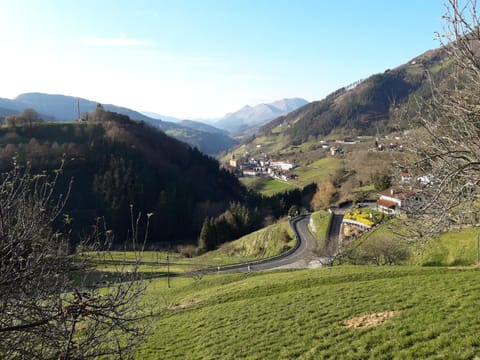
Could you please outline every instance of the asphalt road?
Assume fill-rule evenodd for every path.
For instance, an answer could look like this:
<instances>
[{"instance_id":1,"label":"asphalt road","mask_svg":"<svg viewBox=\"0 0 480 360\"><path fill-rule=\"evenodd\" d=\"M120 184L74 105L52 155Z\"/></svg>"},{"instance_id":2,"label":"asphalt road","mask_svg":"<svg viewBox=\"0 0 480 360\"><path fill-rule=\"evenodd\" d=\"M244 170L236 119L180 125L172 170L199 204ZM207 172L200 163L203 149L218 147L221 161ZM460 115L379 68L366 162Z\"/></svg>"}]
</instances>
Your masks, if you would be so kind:
<instances>
[{"instance_id":1,"label":"asphalt road","mask_svg":"<svg viewBox=\"0 0 480 360\"><path fill-rule=\"evenodd\" d=\"M291 221L292 228L297 238L297 244L295 248L285 255L267 259L257 262L217 268L216 272L220 273L238 272L259 271L283 268L307 268L313 261L317 261L318 265L328 262L328 259L319 257L314 252L317 247L317 242L308 229L308 225L310 218L309 214L305 216L302 216Z\"/></svg>"}]
</instances>

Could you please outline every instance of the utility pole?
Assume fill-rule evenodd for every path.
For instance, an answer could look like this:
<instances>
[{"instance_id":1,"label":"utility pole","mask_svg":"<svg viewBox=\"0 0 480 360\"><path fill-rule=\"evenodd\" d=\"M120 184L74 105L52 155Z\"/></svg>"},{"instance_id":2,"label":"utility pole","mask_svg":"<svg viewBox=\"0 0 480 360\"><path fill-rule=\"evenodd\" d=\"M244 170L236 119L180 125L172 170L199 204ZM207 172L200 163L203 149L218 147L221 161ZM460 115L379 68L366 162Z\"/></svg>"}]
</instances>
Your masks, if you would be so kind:
<instances>
[{"instance_id":1,"label":"utility pole","mask_svg":"<svg viewBox=\"0 0 480 360\"><path fill-rule=\"evenodd\" d=\"M170 278L169 263L169 256L167 253L167 288L170 288Z\"/></svg>"}]
</instances>

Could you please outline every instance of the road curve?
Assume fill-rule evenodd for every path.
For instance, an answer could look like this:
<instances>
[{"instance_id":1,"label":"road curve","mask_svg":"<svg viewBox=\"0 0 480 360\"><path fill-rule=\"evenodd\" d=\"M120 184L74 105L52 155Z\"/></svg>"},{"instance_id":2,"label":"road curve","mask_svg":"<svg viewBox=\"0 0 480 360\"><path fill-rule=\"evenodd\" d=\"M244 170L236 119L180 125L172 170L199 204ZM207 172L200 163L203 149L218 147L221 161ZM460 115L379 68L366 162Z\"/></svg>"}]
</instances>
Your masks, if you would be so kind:
<instances>
[{"instance_id":1,"label":"road curve","mask_svg":"<svg viewBox=\"0 0 480 360\"><path fill-rule=\"evenodd\" d=\"M308 224L310 220L310 215L305 215L293 219L290 223L295 235L297 241L295 247L285 254L259 261L236 265L221 267L212 270L215 272L221 273L270 270L272 269L283 268L295 265L295 267L307 267L308 263L313 260L319 258L314 253L314 251L317 247L317 242L308 229Z\"/></svg>"}]
</instances>

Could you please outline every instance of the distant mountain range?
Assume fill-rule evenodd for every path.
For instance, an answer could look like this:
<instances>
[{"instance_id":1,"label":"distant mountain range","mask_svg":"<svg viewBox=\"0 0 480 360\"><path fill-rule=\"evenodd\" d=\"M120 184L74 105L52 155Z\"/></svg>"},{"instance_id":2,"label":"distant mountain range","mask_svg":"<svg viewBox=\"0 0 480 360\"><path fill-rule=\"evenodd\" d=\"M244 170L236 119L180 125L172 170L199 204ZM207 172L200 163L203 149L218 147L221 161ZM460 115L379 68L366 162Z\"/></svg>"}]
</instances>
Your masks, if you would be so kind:
<instances>
[{"instance_id":1,"label":"distant mountain range","mask_svg":"<svg viewBox=\"0 0 480 360\"><path fill-rule=\"evenodd\" d=\"M309 103L307 100L299 98L292 98L288 99L284 99L269 103L263 103L252 107L248 105L235 112L227 114L213 124L217 127L226 130L233 136L237 136L253 134L256 130L273 119L286 114L303 106Z\"/></svg>"},{"instance_id":2,"label":"distant mountain range","mask_svg":"<svg viewBox=\"0 0 480 360\"><path fill-rule=\"evenodd\" d=\"M186 120L150 112L141 112L147 116L156 119L178 123L188 126L194 124L209 124L224 130L231 135L235 137L241 137L245 135L251 135L263 125L276 118L299 108L309 103L307 100L300 98L288 98L269 103L263 103L253 106L247 105L235 112L228 113L221 118Z\"/></svg>"},{"instance_id":3,"label":"distant mountain range","mask_svg":"<svg viewBox=\"0 0 480 360\"><path fill-rule=\"evenodd\" d=\"M98 102L70 96L39 93L26 93L20 95L13 99L8 99L0 98L0 108L12 109L20 112L27 108L35 109L38 113L47 115L51 120L58 121L71 121L79 119L78 108L80 113L91 112L94 110ZM117 112L128 116L132 119L148 121L152 119L136 111L130 109L109 104L102 104L106 110Z\"/></svg>"},{"instance_id":4,"label":"distant mountain range","mask_svg":"<svg viewBox=\"0 0 480 360\"><path fill-rule=\"evenodd\" d=\"M145 111L141 111L141 114L153 119L157 119L161 120L176 123L178 123L183 120L175 117L163 115L153 112Z\"/></svg>"},{"instance_id":5,"label":"distant mountain range","mask_svg":"<svg viewBox=\"0 0 480 360\"><path fill-rule=\"evenodd\" d=\"M216 155L239 143L230 136L240 137L252 134L259 128L270 120L290 112L309 103L305 100L300 98L292 98L279 100L271 103L244 107L238 111L227 114L220 119L185 120L150 112L139 112L131 109L110 104L102 104L106 110L124 114L135 120L143 121L162 130L167 134L198 148L203 152L212 155ZM35 109L45 121L75 121L85 113L89 113L94 110L99 102L70 96L39 93L24 93L13 99L0 98L0 117L4 117L10 114L17 114L28 108Z\"/></svg>"},{"instance_id":6,"label":"distant mountain range","mask_svg":"<svg viewBox=\"0 0 480 360\"><path fill-rule=\"evenodd\" d=\"M235 145L237 141L230 137L226 131L202 123L191 121L180 121L176 123L153 118L131 109L110 104L102 104L106 110L128 115L131 119L143 121L162 130L169 135L187 143L193 147L196 147L203 152L211 155L215 155L222 152ZM16 114L21 112L28 107L36 110L44 120L53 121L75 121L84 113L93 111L96 107L98 102L80 98L62 95L55 95L40 93L26 93L20 95L13 99L0 98L0 117L4 117L10 114Z\"/></svg>"}]
</instances>

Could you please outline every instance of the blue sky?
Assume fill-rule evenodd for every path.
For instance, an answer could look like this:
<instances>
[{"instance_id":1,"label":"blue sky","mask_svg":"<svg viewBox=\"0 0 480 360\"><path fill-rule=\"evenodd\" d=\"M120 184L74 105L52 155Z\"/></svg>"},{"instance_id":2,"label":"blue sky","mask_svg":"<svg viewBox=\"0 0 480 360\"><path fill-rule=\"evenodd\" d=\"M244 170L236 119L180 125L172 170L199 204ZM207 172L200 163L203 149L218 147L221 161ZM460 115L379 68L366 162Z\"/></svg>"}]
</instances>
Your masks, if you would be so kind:
<instances>
[{"instance_id":1,"label":"blue sky","mask_svg":"<svg viewBox=\"0 0 480 360\"><path fill-rule=\"evenodd\" d=\"M60 1L46 0L0 0L0 97L12 98L23 92L40 92L70 95L166 115L188 118L215 118L242 107L289 97L302 97L310 101L319 100L338 88L368 76L402 64L427 50L439 46L434 33L442 30L442 16L446 10L443 0L406 0L398 1L376 0L169 0L95 0Z\"/></svg>"}]
</instances>

